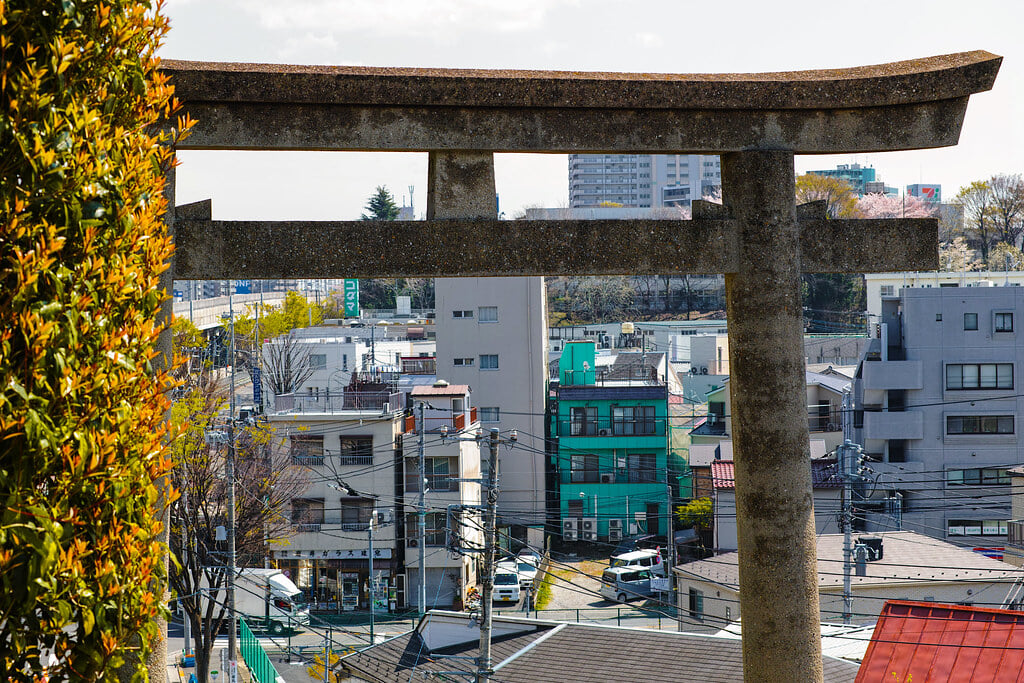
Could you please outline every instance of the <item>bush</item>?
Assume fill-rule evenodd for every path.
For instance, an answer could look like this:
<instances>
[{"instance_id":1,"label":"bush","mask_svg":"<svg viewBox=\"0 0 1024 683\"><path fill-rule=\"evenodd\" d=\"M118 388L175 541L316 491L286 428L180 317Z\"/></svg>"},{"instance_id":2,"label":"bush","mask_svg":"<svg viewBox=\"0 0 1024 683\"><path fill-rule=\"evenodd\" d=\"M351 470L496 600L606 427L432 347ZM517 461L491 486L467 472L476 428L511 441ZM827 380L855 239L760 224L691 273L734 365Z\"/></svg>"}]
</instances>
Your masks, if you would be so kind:
<instances>
[{"instance_id":1,"label":"bush","mask_svg":"<svg viewBox=\"0 0 1024 683\"><path fill-rule=\"evenodd\" d=\"M45 3L18 0L0 4L0 207L0 526L0 680L94 680L142 659L147 639L155 635L154 617L163 609L159 587L164 576L161 518L170 493L158 487L170 466L165 447L168 374L154 367L158 311L164 298L158 280L172 249L161 218L166 208L163 176L172 160L168 145L177 133L159 127L173 115L172 89L157 69L155 51L167 28L159 2L66 0Z\"/></svg>"}]
</instances>

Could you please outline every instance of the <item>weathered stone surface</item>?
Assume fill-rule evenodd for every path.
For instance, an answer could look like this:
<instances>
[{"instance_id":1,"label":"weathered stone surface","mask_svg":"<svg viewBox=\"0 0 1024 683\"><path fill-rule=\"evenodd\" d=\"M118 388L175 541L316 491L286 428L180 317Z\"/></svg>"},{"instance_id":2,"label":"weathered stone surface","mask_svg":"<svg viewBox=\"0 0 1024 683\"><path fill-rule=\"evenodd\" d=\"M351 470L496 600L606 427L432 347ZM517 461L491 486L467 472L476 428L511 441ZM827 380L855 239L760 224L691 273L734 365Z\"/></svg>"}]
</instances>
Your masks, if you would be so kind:
<instances>
[{"instance_id":1,"label":"weathered stone surface","mask_svg":"<svg viewBox=\"0 0 1024 683\"><path fill-rule=\"evenodd\" d=\"M491 276L562 275L658 275L668 273L731 273L740 269L737 222L731 219L657 220L567 220L535 221L457 220L366 222L291 222L223 221L185 217L180 206L177 221L176 272L183 279ZM800 257L803 272L881 272L904 269L925 270L937 268L937 223L936 219L817 220L801 220Z\"/></svg>"},{"instance_id":2,"label":"weathered stone surface","mask_svg":"<svg viewBox=\"0 0 1024 683\"><path fill-rule=\"evenodd\" d=\"M242 102L409 106L432 106L522 108L727 109L823 109L885 106L959 98L991 88L1002 58L984 51L972 51L891 63L842 69L755 73L687 74L353 67L316 65L312 66L163 60L161 68L172 76L178 98L191 102Z\"/></svg>"},{"instance_id":3,"label":"weathered stone surface","mask_svg":"<svg viewBox=\"0 0 1024 683\"><path fill-rule=\"evenodd\" d=\"M758 148L786 148L799 154L899 150L953 145L957 142L969 94L990 89L1002 58L980 51L854 69L761 74L703 74L695 75L350 68L164 61L188 113L199 122L180 149L219 149L549 152L712 153Z\"/></svg>"},{"instance_id":4,"label":"weathered stone surface","mask_svg":"<svg viewBox=\"0 0 1024 683\"><path fill-rule=\"evenodd\" d=\"M796 219L793 155L783 151L752 151L722 156L723 197L738 225L741 268L735 273L726 275L727 311L729 326L730 392L732 402L741 617L743 625L744 680L750 681L821 681L823 677L820 647L818 587L815 554L815 535L804 371L802 310L800 292L800 227Z\"/></svg>"}]
</instances>

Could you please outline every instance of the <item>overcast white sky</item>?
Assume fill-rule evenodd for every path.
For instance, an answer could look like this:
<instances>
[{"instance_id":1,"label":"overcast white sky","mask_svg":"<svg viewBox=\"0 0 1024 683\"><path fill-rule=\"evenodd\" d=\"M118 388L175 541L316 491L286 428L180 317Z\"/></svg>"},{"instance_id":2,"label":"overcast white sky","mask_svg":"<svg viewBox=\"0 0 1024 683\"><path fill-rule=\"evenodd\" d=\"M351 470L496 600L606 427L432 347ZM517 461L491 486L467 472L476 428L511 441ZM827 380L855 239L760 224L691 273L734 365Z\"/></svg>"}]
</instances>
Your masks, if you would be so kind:
<instances>
[{"instance_id":1,"label":"overcast white sky","mask_svg":"<svg viewBox=\"0 0 1024 683\"><path fill-rule=\"evenodd\" d=\"M846 3L800 0L748 1L492 0L169 0L165 8L173 27L160 55L176 59L306 64L543 69L680 73L769 71L857 66L981 48L1005 57L993 91L972 97L958 147L886 154L797 157L797 172L851 162L874 165L886 184L941 183L944 197L951 198L960 186L996 173L1024 171L1024 3L1014 0ZM426 154L185 152L178 176L178 204L212 197L215 219L356 219L376 185L387 185L400 201L414 185L417 215L425 209ZM523 206L567 206L567 164L565 155L497 155L496 172L502 211L510 215Z\"/></svg>"}]
</instances>

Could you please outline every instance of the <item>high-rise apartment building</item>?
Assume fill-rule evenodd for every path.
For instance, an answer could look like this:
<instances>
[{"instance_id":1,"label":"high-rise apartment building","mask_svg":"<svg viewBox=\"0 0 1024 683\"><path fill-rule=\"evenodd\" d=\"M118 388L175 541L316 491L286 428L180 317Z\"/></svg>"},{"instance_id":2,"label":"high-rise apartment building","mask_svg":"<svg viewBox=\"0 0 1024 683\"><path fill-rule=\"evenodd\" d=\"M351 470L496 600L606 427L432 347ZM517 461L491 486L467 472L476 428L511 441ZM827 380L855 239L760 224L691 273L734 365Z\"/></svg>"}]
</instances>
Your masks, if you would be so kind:
<instances>
[{"instance_id":1,"label":"high-rise apartment building","mask_svg":"<svg viewBox=\"0 0 1024 683\"><path fill-rule=\"evenodd\" d=\"M601 154L569 154L569 201L572 208L597 206L605 202L631 207L689 206L691 201L719 190L721 185L721 171L719 157L698 155Z\"/></svg>"}]
</instances>

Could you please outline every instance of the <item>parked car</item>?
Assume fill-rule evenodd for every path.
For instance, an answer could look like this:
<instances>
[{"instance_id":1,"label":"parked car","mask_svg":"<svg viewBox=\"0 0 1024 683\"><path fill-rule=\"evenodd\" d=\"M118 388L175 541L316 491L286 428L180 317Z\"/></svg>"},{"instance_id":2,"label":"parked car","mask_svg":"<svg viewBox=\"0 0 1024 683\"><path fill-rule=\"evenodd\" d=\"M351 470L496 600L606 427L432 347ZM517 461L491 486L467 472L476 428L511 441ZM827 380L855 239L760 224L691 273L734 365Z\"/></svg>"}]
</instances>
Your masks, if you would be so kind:
<instances>
[{"instance_id":1,"label":"parked car","mask_svg":"<svg viewBox=\"0 0 1024 683\"><path fill-rule=\"evenodd\" d=\"M518 560L532 564L535 567L539 568L542 559L537 552L529 548L524 549L519 551L517 556Z\"/></svg>"},{"instance_id":2,"label":"parked car","mask_svg":"<svg viewBox=\"0 0 1024 683\"><path fill-rule=\"evenodd\" d=\"M520 580L519 575L514 565L512 566L506 563L499 563L495 569L494 584L492 596L492 602L517 603L521 597Z\"/></svg>"},{"instance_id":3,"label":"parked car","mask_svg":"<svg viewBox=\"0 0 1024 683\"><path fill-rule=\"evenodd\" d=\"M666 564L658 550L639 550L615 556L611 558L611 567L629 567L643 569L648 569L661 576L664 576L666 571Z\"/></svg>"},{"instance_id":4,"label":"parked car","mask_svg":"<svg viewBox=\"0 0 1024 683\"><path fill-rule=\"evenodd\" d=\"M602 574L600 594L605 598L623 603L629 600L652 596L653 592L651 585L651 571L634 567L621 566L607 569Z\"/></svg>"},{"instance_id":5,"label":"parked car","mask_svg":"<svg viewBox=\"0 0 1024 683\"><path fill-rule=\"evenodd\" d=\"M612 556L615 556L638 550L654 549L659 545L663 545L659 536L649 534L643 535L636 535L624 538L619 542Z\"/></svg>"},{"instance_id":6,"label":"parked car","mask_svg":"<svg viewBox=\"0 0 1024 683\"><path fill-rule=\"evenodd\" d=\"M496 566L496 571L512 572L517 575L521 588L526 589L531 588L537 576L538 568L532 564L517 558L498 562Z\"/></svg>"}]
</instances>

